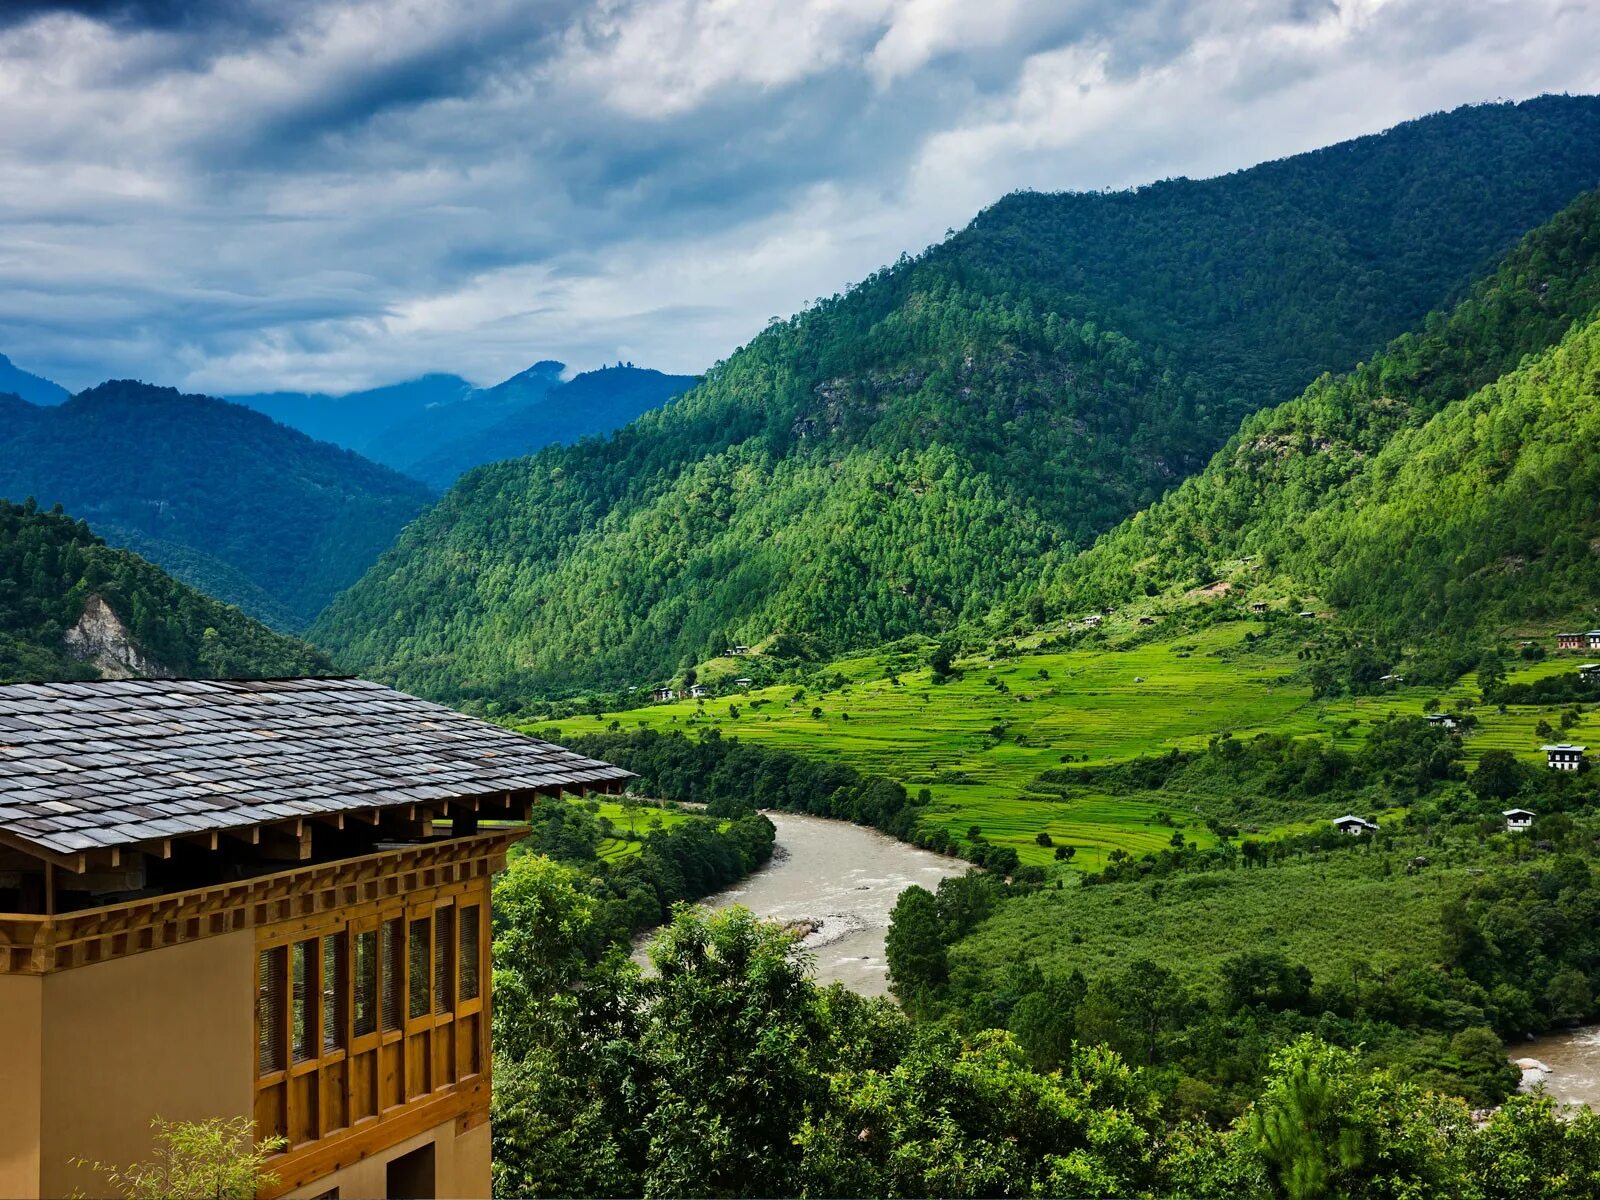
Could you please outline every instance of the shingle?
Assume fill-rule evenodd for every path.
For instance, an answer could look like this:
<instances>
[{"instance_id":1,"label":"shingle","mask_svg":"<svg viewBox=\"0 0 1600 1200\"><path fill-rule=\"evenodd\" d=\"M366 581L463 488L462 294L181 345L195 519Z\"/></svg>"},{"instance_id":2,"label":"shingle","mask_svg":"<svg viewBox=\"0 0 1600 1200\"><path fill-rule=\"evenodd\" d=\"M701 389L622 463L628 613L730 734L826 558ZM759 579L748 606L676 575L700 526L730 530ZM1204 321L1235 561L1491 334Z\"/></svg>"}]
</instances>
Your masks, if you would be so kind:
<instances>
[{"instance_id":1,"label":"shingle","mask_svg":"<svg viewBox=\"0 0 1600 1200\"><path fill-rule=\"evenodd\" d=\"M25 842L64 852L300 816L430 800L477 797L530 788L621 781L631 773L364 680L298 679L262 681L125 680L0 686L0 828Z\"/></svg>"}]
</instances>

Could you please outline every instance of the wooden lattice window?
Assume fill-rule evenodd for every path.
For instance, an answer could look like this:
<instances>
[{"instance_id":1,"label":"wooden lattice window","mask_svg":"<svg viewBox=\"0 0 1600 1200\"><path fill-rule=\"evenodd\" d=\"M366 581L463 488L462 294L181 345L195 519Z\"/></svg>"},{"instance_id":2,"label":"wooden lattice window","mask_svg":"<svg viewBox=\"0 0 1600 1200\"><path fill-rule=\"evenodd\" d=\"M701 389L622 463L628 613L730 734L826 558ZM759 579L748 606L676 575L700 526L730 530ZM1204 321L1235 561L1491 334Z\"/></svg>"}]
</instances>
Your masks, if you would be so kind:
<instances>
[{"instance_id":1,"label":"wooden lattice window","mask_svg":"<svg viewBox=\"0 0 1600 1200\"><path fill-rule=\"evenodd\" d=\"M382 934L382 959L381 976L383 1029L395 1032L403 1027L403 996L405 962L404 923L402 918L397 917L384 923Z\"/></svg>"},{"instance_id":2,"label":"wooden lattice window","mask_svg":"<svg viewBox=\"0 0 1600 1200\"><path fill-rule=\"evenodd\" d=\"M345 1031L349 1012L350 990L345 968L347 937L346 932L340 931L321 938L322 951L321 990L322 1050L327 1053L344 1047L346 1038Z\"/></svg>"},{"instance_id":3,"label":"wooden lattice window","mask_svg":"<svg viewBox=\"0 0 1600 1200\"><path fill-rule=\"evenodd\" d=\"M460 968L459 1000L463 1001L476 1000L479 995L479 969L481 908L477 905L463 906L461 911L459 960Z\"/></svg>"},{"instance_id":4,"label":"wooden lattice window","mask_svg":"<svg viewBox=\"0 0 1600 1200\"><path fill-rule=\"evenodd\" d=\"M379 1006L379 964L378 931L373 929L355 933L353 942L354 954L352 967L354 1015L353 1033L356 1038L374 1033L378 1029Z\"/></svg>"},{"instance_id":5,"label":"wooden lattice window","mask_svg":"<svg viewBox=\"0 0 1600 1200\"><path fill-rule=\"evenodd\" d=\"M257 1030L258 1034L258 1074L265 1075L282 1069L286 1066L284 1052L286 948L279 946L260 951L258 966Z\"/></svg>"},{"instance_id":6,"label":"wooden lattice window","mask_svg":"<svg viewBox=\"0 0 1600 1200\"><path fill-rule=\"evenodd\" d=\"M302 1062L317 1057L316 1009L311 1000L316 993L318 964L315 952L316 938L295 942L290 948L291 1002L291 1049L294 1062Z\"/></svg>"},{"instance_id":7,"label":"wooden lattice window","mask_svg":"<svg viewBox=\"0 0 1600 1200\"><path fill-rule=\"evenodd\" d=\"M434 915L435 936L434 953L434 1012L440 1014L450 1011L454 1006L455 963L456 959L454 909L450 907L437 909Z\"/></svg>"},{"instance_id":8,"label":"wooden lattice window","mask_svg":"<svg viewBox=\"0 0 1600 1200\"><path fill-rule=\"evenodd\" d=\"M428 1015L430 1008L430 977L431 923L430 918L424 917L411 920L408 965L409 987L408 1017L414 1020Z\"/></svg>"}]
</instances>

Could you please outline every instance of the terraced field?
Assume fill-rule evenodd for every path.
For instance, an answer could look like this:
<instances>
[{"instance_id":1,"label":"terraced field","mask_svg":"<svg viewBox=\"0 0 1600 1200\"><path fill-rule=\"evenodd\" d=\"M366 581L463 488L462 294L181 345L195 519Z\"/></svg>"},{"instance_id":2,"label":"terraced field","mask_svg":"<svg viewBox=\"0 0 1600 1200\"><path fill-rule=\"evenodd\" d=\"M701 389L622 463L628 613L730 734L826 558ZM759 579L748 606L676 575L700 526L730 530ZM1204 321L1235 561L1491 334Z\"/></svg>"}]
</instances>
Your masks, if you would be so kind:
<instances>
[{"instance_id":1,"label":"terraced field","mask_svg":"<svg viewBox=\"0 0 1600 1200\"><path fill-rule=\"evenodd\" d=\"M845 686L823 692L780 685L698 702L687 700L564 723L569 734L604 728L614 718L625 728L695 731L706 729L896 778L912 789L928 787L933 797L928 819L962 835L976 824L988 840L1014 845L1025 862L1052 862L1053 851L1035 843L1040 831L1076 848L1075 866L1097 870L1113 848L1137 854L1166 844L1175 831L1204 845L1212 839L1197 815L1164 797L1078 796L1066 801L1029 792L1041 772L1070 763L1111 763L1176 748L1200 748L1222 730L1243 738L1266 731L1325 736L1346 747L1357 745L1375 721L1392 712L1416 715L1435 697L1447 711L1479 694L1471 675L1449 691L1405 687L1377 696L1313 701L1293 653L1255 649L1246 639L1265 631L1262 622L1240 620L1173 640L1130 645L1137 628L1115 629L1106 648L1026 653L1014 659L962 658L959 677L936 685L925 665L910 669L891 655L870 655L832 663L826 673L844 676ZM1489 748L1506 748L1531 761L1542 761L1535 725L1555 718L1551 709L1477 707L1480 727L1464 741L1469 760ZM1582 658L1563 656L1512 670L1517 679L1568 671ZM1589 713L1568 736L1600 742L1600 717ZM1309 813L1302 824L1308 828L1325 817ZM1164 809L1176 826L1156 819Z\"/></svg>"}]
</instances>

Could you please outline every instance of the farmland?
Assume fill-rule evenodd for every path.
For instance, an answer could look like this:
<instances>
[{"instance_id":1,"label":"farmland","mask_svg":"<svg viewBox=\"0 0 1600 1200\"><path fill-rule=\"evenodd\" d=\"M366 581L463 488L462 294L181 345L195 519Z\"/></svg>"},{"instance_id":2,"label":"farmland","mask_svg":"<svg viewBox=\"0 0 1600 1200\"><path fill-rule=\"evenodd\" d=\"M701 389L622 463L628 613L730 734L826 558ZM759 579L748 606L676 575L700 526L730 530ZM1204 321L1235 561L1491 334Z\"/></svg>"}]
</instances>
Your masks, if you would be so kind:
<instances>
[{"instance_id":1,"label":"farmland","mask_svg":"<svg viewBox=\"0 0 1600 1200\"><path fill-rule=\"evenodd\" d=\"M1358 746L1374 723L1389 714L1419 715L1436 698L1446 712L1478 697L1475 677L1468 675L1449 691L1405 686L1378 695L1314 700L1290 641L1255 619L1225 622L1174 638L1142 642L1125 618L1099 646L1049 651L1025 645L1016 657L964 656L949 679L936 684L923 655L882 653L841 660L823 669L826 686L776 685L562 722L567 735L607 728L705 731L850 765L932 793L923 825L941 824L961 836L976 824L988 841L1014 845L1025 862L1048 863L1054 851L1035 842L1040 831L1077 850L1073 866L1098 870L1115 848L1136 854L1166 845L1175 832L1203 846L1214 839L1186 799L1158 794L1044 796L1030 788L1041 773L1064 764L1108 764L1176 749L1202 748L1220 732L1246 738L1265 732L1324 737L1347 750ZM1474 710L1481 724L1463 742L1469 763L1487 748L1507 749L1530 761L1539 760L1537 726L1552 710L1517 706L1502 714L1485 705ZM1569 656L1518 666L1510 677L1518 680L1573 669ZM1571 733L1576 738L1600 726L1591 713ZM1298 829L1331 815L1307 812Z\"/></svg>"}]
</instances>

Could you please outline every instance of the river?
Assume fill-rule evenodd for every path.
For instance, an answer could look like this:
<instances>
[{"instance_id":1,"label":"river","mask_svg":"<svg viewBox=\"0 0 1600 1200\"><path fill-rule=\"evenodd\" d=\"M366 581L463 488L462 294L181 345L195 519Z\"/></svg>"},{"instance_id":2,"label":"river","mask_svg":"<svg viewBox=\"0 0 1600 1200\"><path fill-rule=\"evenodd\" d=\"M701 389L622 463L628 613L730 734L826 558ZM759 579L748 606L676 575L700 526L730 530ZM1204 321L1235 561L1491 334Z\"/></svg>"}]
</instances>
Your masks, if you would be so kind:
<instances>
[{"instance_id":1,"label":"river","mask_svg":"<svg viewBox=\"0 0 1600 1200\"><path fill-rule=\"evenodd\" d=\"M814 954L816 977L822 985L838 981L856 992L875 997L887 993L885 938L891 910L900 892L916 883L933 890L944 877L965 873L968 864L905 844L869 828L813 816L768 812L777 832L774 860L739 884L702 901L715 909L741 904L763 918L787 922L812 921L819 927L802 942Z\"/></svg>"},{"instance_id":2,"label":"river","mask_svg":"<svg viewBox=\"0 0 1600 1200\"><path fill-rule=\"evenodd\" d=\"M1548 1068L1548 1072L1524 1071L1525 1086L1541 1080L1547 1094L1563 1104L1583 1104L1600 1113L1600 1026L1586 1026L1558 1034L1551 1034L1516 1044L1507 1051L1513 1059L1533 1059Z\"/></svg>"}]
</instances>

